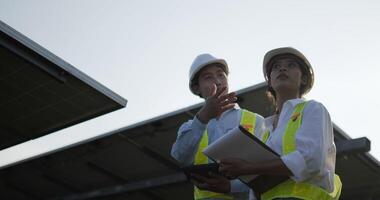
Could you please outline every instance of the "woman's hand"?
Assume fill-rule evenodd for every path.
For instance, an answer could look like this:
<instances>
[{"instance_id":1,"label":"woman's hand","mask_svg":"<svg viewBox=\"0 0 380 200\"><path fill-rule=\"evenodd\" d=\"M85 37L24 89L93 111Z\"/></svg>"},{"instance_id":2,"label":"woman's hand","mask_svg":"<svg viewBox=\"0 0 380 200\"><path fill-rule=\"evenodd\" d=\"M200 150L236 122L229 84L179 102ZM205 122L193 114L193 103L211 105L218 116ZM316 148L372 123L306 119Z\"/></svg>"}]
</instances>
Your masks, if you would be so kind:
<instances>
[{"instance_id":1,"label":"woman's hand","mask_svg":"<svg viewBox=\"0 0 380 200\"><path fill-rule=\"evenodd\" d=\"M249 170L249 169L251 165L250 163L244 160L236 158L225 158L227 159L223 159L220 161L219 170L221 173L222 174L228 178L233 179L237 177L238 176L248 174L252 174Z\"/></svg>"},{"instance_id":2,"label":"woman's hand","mask_svg":"<svg viewBox=\"0 0 380 200\"><path fill-rule=\"evenodd\" d=\"M256 163L254 164L241 159L235 158L225 158L227 159L222 159L220 162L219 169L220 173L229 178L234 178L241 175L249 175L247 174L256 175L264 174L273 175L280 175L293 176L292 172L290 171L280 158L273 160L268 161L266 162Z\"/></svg>"},{"instance_id":3,"label":"woman's hand","mask_svg":"<svg viewBox=\"0 0 380 200\"><path fill-rule=\"evenodd\" d=\"M229 180L222 176L214 173L210 173L209 176L209 177L202 176L197 174L191 174L191 176L195 178L191 179L194 185L198 188L202 190L206 190L221 193L229 193L231 189L230 180Z\"/></svg>"}]
</instances>

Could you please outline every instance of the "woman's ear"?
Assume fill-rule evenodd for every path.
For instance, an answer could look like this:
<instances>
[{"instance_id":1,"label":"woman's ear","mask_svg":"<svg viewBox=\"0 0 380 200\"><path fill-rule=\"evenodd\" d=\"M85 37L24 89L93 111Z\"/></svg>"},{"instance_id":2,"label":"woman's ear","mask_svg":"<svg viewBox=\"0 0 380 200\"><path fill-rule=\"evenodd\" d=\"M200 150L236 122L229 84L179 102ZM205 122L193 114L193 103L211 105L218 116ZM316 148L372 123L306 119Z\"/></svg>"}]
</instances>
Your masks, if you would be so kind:
<instances>
[{"instance_id":1,"label":"woman's ear","mask_svg":"<svg viewBox=\"0 0 380 200\"><path fill-rule=\"evenodd\" d=\"M304 75L302 75L301 80L301 85L306 85L308 80L308 77Z\"/></svg>"},{"instance_id":2,"label":"woman's ear","mask_svg":"<svg viewBox=\"0 0 380 200\"><path fill-rule=\"evenodd\" d=\"M267 80L268 88L272 88L273 89L271 84L271 80L269 76L268 78L268 82Z\"/></svg>"}]
</instances>

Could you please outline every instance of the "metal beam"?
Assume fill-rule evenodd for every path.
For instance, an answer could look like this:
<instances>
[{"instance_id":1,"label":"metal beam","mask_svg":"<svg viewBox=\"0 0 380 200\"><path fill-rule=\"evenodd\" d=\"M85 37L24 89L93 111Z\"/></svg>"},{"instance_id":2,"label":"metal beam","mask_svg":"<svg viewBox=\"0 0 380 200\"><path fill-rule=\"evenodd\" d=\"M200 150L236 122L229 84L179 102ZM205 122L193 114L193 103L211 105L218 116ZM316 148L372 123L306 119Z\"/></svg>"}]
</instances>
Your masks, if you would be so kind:
<instances>
[{"instance_id":1,"label":"metal beam","mask_svg":"<svg viewBox=\"0 0 380 200\"><path fill-rule=\"evenodd\" d=\"M91 162L87 162L87 165L93 169L99 172L100 173L104 173L108 176L113 177L116 181L120 182L129 183L129 180L126 179L118 175L110 170L100 166L95 163ZM156 200L161 200L161 198L152 192L147 190L145 191L141 191L143 195L144 195Z\"/></svg>"},{"instance_id":2,"label":"metal beam","mask_svg":"<svg viewBox=\"0 0 380 200\"><path fill-rule=\"evenodd\" d=\"M27 191L19 186L11 183L6 183L6 186L9 187L25 196L29 199L41 199L41 197L35 195L35 194L28 191Z\"/></svg>"},{"instance_id":3,"label":"metal beam","mask_svg":"<svg viewBox=\"0 0 380 200\"><path fill-rule=\"evenodd\" d=\"M176 163L162 155L158 152L152 149L147 146L140 143L124 135L120 134L119 133L120 138L121 138L125 141L134 146L146 155L147 155L153 159L154 159L160 163L164 164L170 169L178 171L179 170L179 166Z\"/></svg>"},{"instance_id":4,"label":"metal beam","mask_svg":"<svg viewBox=\"0 0 380 200\"><path fill-rule=\"evenodd\" d=\"M46 174L41 174L41 176L45 178L47 180L61 187L65 188L65 189L70 191L71 192L80 192L80 190L67 183L64 182L55 177L51 177L50 175Z\"/></svg>"},{"instance_id":5,"label":"metal beam","mask_svg":"<svg viewBox=\"0 0 380 200\"><path fill-rule=\"evenodd\" d=\"M114 173L110 170L100 166L93 162L89 161L85 163L87 164L87 166L96 171L100 174L105 175L120 183L121 182L127 182L127 180L122 177L121 177L115 173Z\"/></svg>"},{"instance_id":6,"label":"metal beam","mask_svg":"<svg viewBox=\"0 0 380 200\"><path fill-rule=\"evenodd\" d=\"M364 183L358 184L352 185L354 186L343 187L343 199L360 199L358 198L364 199L368 198L372 200L373 199L379 199L380 195L378 188L380 188L380 181L378 180L374 180L376 181L368 181Z\"/></svg>"},{"instance_id":7,"label":"metal beam","mask_svg":"<svg viewBox=\"0 0 380 200\"><path fill-rule=\"evenodd\" d=\"M337 142L336 141L337 155L341 156L342 155L355 154L368 152L370 150L371 146L370 140L369 139L365 137L362 137L360 138L348 140L344 140Z\"/></svg>"},{"instance_id":8,"label":"metal beam","mask_svg":"<svg viewBox=\"0 0 380 200\"><path fill-rule=\"evenodd\" d=\"M81 200L86 199L103 197L122 193L133 192L146 189L177 183L188 181L186 177L183 173L176 173L174 174L168 175L160 177L140 181L132 182L125 184L114 186L82 193L67 196L54 198L50 200Z\"/></svg>"},{"instance_id":9,"label":"metal beam","mask_svg":"<svg viewBox=\"0 0 380 200\"><path fill-rule=\"evenodd\" d=\"M123 193L132 192L143 190L155 187L163 186L171 184L186 182L187 180L186 176L180 172L175 174L151 179L143 180L115 186L105 188L83 193L52 199L55 200L79 200L106 196ZM336 143L338 156L343 155L358 153L363 153L369 151L370 147L370 142L367 138L363 137L364 138L351 139L353 140L340 141ZM144 147L137 143L132 140L125 138L130 142L143 149L145 153L151 154L153 153L153 157L158 156L158 160L165 163L169 166L173 164L168 164L166 159L162 158L153 151L149 150L148 149L149 153L145 151L148 151ZM179 170L178 166L176 170Z\"/></svg>"}]
</instances>

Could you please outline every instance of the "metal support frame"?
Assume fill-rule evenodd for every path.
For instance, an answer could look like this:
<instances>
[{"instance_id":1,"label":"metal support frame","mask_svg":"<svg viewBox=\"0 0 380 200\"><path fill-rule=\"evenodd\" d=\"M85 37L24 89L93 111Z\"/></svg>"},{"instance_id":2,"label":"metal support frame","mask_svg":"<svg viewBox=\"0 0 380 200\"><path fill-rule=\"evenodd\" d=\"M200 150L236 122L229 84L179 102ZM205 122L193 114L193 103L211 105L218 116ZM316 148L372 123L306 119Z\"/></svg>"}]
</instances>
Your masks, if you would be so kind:
<instances>
[{"instance_id":1,"label":"metal support frame","mask_svg":"<svg viewBox=\"0 0 380 200\"><path fill-rule=\"evenodd\" d=\"M79 192L81 191L77 188L63 181L51 176L47 174L42 174L43 177L49 181L51 181L51 182L72 192Z\"/></svg>"},{"instance_id":2,"label":"metal support frame","mask_svg":"<svg viewBox=\"0 0 380 200\"><path fill-rule=\"evenodd\" d=\"M29 199L35 200L40 199L42 198L40 196L36 196L36 194L32 193L28 191L27 191L19 186L12 183L6 183L6 187L7 186L26 196Z\"/></svg>"},{"instance_id":3,"label":"metal support frame","mask_svg":"<svg viewBox=\"0 0 380 200\"><path fill-rule=\"evenodd\" d=\"M122 193L133 192L146 189L177 183L183 182L187 181L187 180L186 176L182 173L177 173L169 175L168 175L151 179L133 182L125 184L109 187L91 191L83 193L75 194L63 197L59 197L51 199L52 200L71 200L88 199L98 197L103 197Z\"/></svg>"},{"instance_id":4,"label":"metal support frame","mask_svg":"<svg viewBox=\"0 0 380 200\"><path fill-rule=\"evenodd\" d=\"M345 140L337 142L336 141L337 155L339 155L339 156L347 154L364 153L369 151L371 146L371 143L369 139L365 137L360 137L362 138L358 138L349 140Z\"/></svg>"},{"instance_id":5,"label":"metal support frame","mask_svg":"<svg viewBox=\"0 0 380 200\"><path fill-rule=\"evenodd\" d=\"M124 135L119 135L122 139L135 147L140 151L147 155L151 158L155 160L160 163L162 163L167 167L170 169L174 170L178 170L179 166L176 163L157 152L145 145L143 145L132 139Z\"/></svg>"},{"instance_id":6,"label":"metal support frame","mask_svg":"<svg viewBox=\"0 0 380 200\"><path fill-rule=\"evenodd\" d=\"M180 172L170 175L163 176L150 179L133 182L128 183L109 187L82 193L75 194L63 197L55 198L51 200L79 200L93 198L97 197L101 197L123 193L134 192L167 185L186 182L187 180L186 176ZM340 141L336 143L338 156L350 154L362 153L370 151L370 141L365 137L361 138L353 139L350 140Z\"/></svg>"},{"instance_id":7,"label":"metal support frame","mask_svg":"<svg viewBox=\"0 0 380 200\"><path fill-rule=\"evenodd\" d=\"M129 180L126 179L118 175L117 175L111 171L105 168L101 167L98 165L92 162L87 162L87 165L93 169L102 173L108 174L106 175L112 177L117 181L120 182L129 183ZM160 197L150 191L142 191L144 196L145 195L151 197L154 199L160 200Z\"/></svg>"},{"instance_id":8,"label":"metal support frame","mask_svg":"<svg viewBox=\"0 0 380 200\"><path fill-rule=\"evenodd\" d=\"M380 197L380 193L378 189L379 187L380 189L380 181L375 181L373 182L369 182L358 185L356 185L352 187L345 188L345 192L346 191L342 197L344 198L342 199L364 199L379 199Z\"/></svg>"}]
</instances>

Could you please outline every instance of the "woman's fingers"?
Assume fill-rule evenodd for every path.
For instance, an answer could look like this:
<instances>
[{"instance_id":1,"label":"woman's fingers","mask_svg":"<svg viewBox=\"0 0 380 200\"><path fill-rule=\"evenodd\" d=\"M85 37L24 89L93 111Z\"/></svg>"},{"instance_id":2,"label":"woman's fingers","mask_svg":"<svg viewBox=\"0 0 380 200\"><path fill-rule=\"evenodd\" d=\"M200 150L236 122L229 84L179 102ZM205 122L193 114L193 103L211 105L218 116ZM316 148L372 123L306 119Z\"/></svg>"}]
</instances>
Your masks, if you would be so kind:
<instances>
[{"instance_id":1,"label":"woman's fingers","mask_svg":"<svg viewBox=\"0 0 380 200\"><path fill-rule=\"evenodd\" d=\"M207 183L203 183L196 181L192 181L193 184L198 188L202 190L209 190L210 187L209 186Z\"/></svg>"},{"instance_id":2,"label":"woman's fingers","mask_svg":"<svg viewBox=\"0 0 380 200\"><path fill-rule=\"evenodd\" d=\"M229 164L223 163L224 164L220 163L219 168L219 172L221 172L223 174L227 172L231 169L231 166Z\"/></svg>"},{"instance_id":3,"label":"woman's fingers","mask_svg":"<svg viewBox=\"0 0 380 200\"><path fill-rule=\"evenodd\" d=\"M212 176L211 178L203 176L196 174L191 174L192 178L193 176L195 180L202 183L206 183L210 185L216 184L217 182L218 181L213 179L216 177L213 178Z\"/></svg>"},{"instance_id":4,"label":"woman's fingers","mask_svg":"<svg viewBox=\"0 0 380 200\"><path fill-rule=\"evenodd\" d=\"M236 171L239 167L240 159L232 158L226 158L221 160L219 166L219 170L222 174L230 179L236 178Z\"/></svg>"},{"instance_id":5,"label":"woman's fingers","mask_svg":"<svg viewBox=\"0 0 380 200\"><path fill-rule=\"evenodd\" d=\"M236 176L233 171L230 167L231 166L220 166L219 170L222 175L227 178L231 180L234 179L236 179Z\"/></svg>"},{"instance_id":6,"label":"woman's fingers","mask_svg":"<svg viewBox=\"0 0 380 200\"><path fill-rule=\"evenodd\" d=\"M189 175L192 177L194 177L192 178L198 182L206 182L207 180L207 178L203 176L196 174L193 173Z\"/></svg>"}]
</instances>

